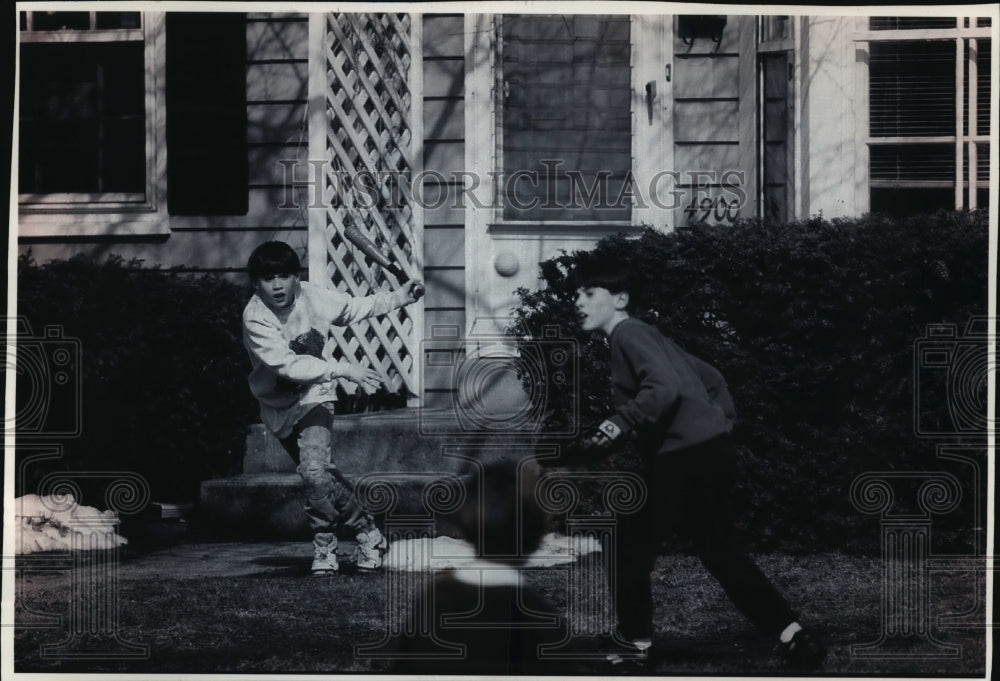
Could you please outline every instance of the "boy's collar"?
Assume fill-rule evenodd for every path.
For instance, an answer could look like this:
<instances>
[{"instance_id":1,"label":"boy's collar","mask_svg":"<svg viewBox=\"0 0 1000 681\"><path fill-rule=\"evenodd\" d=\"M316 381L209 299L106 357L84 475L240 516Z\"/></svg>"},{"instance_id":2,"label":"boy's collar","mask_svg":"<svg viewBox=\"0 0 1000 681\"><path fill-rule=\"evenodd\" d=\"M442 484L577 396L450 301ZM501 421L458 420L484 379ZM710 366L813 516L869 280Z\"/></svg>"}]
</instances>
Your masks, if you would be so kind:
<instances>
[{"instance_id":1,"label":"boy's collar","mask_svg":"<svg viewBox=\"0 0 1000 681\"><path fill-rule=\"evenodd\" d=\"M607 332L607 336L610 337L614 332L621 324L623 322L632 318L627 313L622 316L614 320L612 326Z\"/></svg>"}]
</instances>

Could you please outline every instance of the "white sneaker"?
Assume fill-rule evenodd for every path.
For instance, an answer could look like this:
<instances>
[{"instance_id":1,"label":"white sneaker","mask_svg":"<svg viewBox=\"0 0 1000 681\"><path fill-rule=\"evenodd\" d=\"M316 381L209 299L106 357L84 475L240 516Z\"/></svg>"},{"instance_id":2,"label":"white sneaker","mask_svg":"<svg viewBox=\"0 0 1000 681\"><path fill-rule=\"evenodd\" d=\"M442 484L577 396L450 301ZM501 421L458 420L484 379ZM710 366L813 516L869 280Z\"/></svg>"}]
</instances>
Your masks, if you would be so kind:
<instances>
[{"instance_id":1,"label":"white sneaker","mask_svg":"<svg viewBox=\"0 0 1000 681\"><path fill-rule=\"evenodd\" d=\"M357 535L357 568L363 570L376 570L382 567L383 557L388 549L388 542L376 527L366 532L362 532Z\"/></svg>"},{"instance_id":2,"label":"white sneaker","mask_svg":"<svg viewBox=\"0 0 1000 681\"><path fill-rule=\"evenodd\" d=\"M320 576L327 575L338 572L339 566L336 553L337 545L337 539L335 535L331 533L321 533L314 536L314 557L311 569L312 576Z\"/></svg>"},{"instance_id":3,"label":"white sneaker","mask_svg":"<svg viewBox=\"0 0 1000 681\"><path fill-rule=\"evenodd\" d=\"M631 640L620 639L615 642L614 648L606 654L606 659L613 667L627 663L631 666L644 667L648 658L648 652L651 647L652 643L651 639L645 638Z\"/></svg>"}]
</instances>

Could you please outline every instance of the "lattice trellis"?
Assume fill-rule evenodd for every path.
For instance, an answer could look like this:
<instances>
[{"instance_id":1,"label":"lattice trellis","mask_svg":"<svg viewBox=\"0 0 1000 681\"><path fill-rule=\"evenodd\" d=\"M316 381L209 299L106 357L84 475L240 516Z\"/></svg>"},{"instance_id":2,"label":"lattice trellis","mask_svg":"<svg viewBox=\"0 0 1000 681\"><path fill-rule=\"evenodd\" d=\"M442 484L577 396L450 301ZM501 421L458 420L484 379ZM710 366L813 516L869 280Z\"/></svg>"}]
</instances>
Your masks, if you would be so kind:
<instances>
[{"instance_id":1,"label":"lattice trellis","mask_svg":"<svg viewBox=\"0 0 1000 681\"><path fill-rule=\"evenodd\" d=\"M352 225L366 235L411 276L419 277L416 206L410 190L414 169L411 147L413 135L413 95L410 91L410 69L413 62L410 15L403 14L330 13L325 19L323 46L324 97L326 114L318 123L325 127L323 189L325 216L321 223L310 228L321 230L326 252L325 277L339 290L355 297L395 287L396 281L343 238L345 228ZM415 372L416 343L414 318L408 307L334 331L334 356L378 368L390 378L390 390L398 391L405 386L411 395L417 392ZM353 393L357 386L345 381L344 390Z\"/></svg>"}]
</instances>

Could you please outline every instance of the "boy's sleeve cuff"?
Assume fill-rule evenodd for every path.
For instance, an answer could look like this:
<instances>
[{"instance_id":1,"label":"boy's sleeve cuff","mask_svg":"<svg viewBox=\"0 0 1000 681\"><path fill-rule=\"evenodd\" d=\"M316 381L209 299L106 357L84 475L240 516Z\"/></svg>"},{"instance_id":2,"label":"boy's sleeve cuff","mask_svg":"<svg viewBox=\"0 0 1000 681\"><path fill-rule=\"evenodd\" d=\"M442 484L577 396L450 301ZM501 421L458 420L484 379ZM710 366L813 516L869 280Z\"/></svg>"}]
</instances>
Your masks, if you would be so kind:
<instances>
[{"instance_id":1,"label":"boy's sleeve cuff","mask_svg":"<svg viewBox=\"0 0 1000 681\"><path fill-rule=\"evenodd\" d=\"M408 304L408 301L406 293L406 284L404 283L395 290L393 292L393 303L396 309L403 307Z\"/></svg>"},{"instance_id":2,"label":"boy's sleeve cuff","mask_svg":"<svg viewBox=\"0 0 1000 681\"><path fill-rule=\"evenodd\" d=\"M608 439L613 441L621 437L624 431L615 421L609 418L601 422L598 427L598 430L605 435Z\"/></svg>"}]
</instances>

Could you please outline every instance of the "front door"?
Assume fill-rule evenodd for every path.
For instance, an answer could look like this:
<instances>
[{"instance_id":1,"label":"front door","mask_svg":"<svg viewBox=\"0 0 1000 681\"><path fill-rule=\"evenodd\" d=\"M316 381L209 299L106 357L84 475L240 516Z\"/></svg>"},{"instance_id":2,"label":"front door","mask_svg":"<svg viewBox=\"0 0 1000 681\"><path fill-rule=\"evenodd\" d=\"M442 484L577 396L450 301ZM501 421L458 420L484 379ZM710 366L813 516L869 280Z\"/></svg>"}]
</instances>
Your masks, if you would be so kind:
<instances>
[{"instance_id":1,"label":"front door","mask_svg":"<svg viewBox=\"0 0 1000 681\"><path fill-rule=\"evenodd\" d=\"M670 84L665 67L664 46L669 44L670 21L664 17L636 17L623 15L468 15L465 34L472 37L472 65L467 64L466 128L468 136L466 167L485 177L475 191L478 201L466 211L467 320L470 330L498 330L516 302L517 287L538 288L538 263L565 250L586 249L606 234L636 229L645 224L665 228L668 215L651 204L641 183L656 167L669 167L668 153Z\"/></svg>"},{"instance_id":2,"label":"front door","mask_svg":"<svg viewBox=\"0 0 1000 681\"><path fill-rule=\"evenodd\" d=\"M601 237L619 232L636 233L645 227L664 230L709 223L727 223L755 212L755 72L742 66L741 51L755 49L753 17L685 17L656 15L472 15L465 17L469 61L466 65L466 166L476 177L466 212L466 309L468 329L498 329L517 303L516 288L538 289L538 263L566 251L591 248Z\"/></svg>"}]
</instances>

